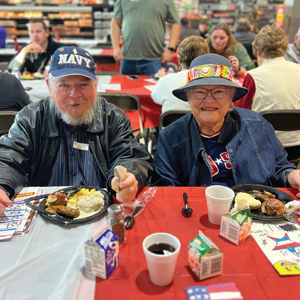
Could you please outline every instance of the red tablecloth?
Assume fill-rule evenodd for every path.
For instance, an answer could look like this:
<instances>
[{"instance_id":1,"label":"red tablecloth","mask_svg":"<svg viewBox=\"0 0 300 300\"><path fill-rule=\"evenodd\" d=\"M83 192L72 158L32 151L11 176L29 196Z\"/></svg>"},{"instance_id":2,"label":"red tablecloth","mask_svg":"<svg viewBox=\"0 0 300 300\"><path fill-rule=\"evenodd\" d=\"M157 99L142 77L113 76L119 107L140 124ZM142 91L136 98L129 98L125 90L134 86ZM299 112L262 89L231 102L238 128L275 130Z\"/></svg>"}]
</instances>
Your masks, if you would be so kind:
<instances>
[{"instance_id":1,"label":"red tablecloth","mask_svg":"<svg viewBox=\"0 0 300 300\"><path fill-rule=\"evenodd\" d=\"M98 64L96 68L97 71L111 71L115 72L116 70L115 64L111 64L103 65ZM113 49L103 49L99 55L108 55L113 56ZM172 62L178 65L177 54L178 54L177 52L173 54L173 57ZM118 72L120 72L120 66L121 64L119 60L118 65Z\"/></svg>"},{"instance_id":2,"label":"red tablecloth","mask_svg":"<svg viewBox=\"0 0 300 300\"><path fill-rule=\"evenodd\" d=\"M159 117L161 113L161 105L156 104L151 97L151 91L144 87L150 85L155 85L155 83L150 82L143 80L151 78L149 76L145 76L139 75L138 77L142 80L133 80L129 79L126 75L113 75L110 84L115 84L120 83L121 87L121 91L110 91L112 92L125 93L129 93L137 96L140 100L141 104L142 116L143 124L145 128L151 128L159 126ZM128 115L132 123L133 131L136 126L139 128L137 116L132 116ZM109 90L106 91L109 92Z\"/></svg>"},{"instance_id":3,"label":"red tablecloth","mask_svg":"<svg viewBox=\"0 0 300 300\"><path fill-rule=\"evenodd\" d=\"M205 195L205 188L195 188L191 187L175 188L162 187L157 190L154 199L149 202L145 210L136 217L136 224L134 228L126 233L127 243L120 246L120 265L107 280L96 279L95 299L144 299L187 299L185 288L193 285L205 286L213 284L234 282L245 300L270 300L297 299L299 291L299 276L291 276L281 277L276 271L252 237L242 244L238 246L219 236L220 226L211 224L208 219ZM181 242L181 249L178 259L173 281L168 287L158 287L151 283L148 273L147 266L142 247L143 238L155 232L168 232L178 237ZM187 259L187 252L188 244L198 233L199 228L206 235L212 239L224 254L222 275L204 280L199 282L188 268ZM194 211L191 218L184 218L181 214L181 210L184 204L182 197L183 192L187 192L189 205ZM294 189L284 189L289 195L294 195Z\"/></svg>"}]
</instances>

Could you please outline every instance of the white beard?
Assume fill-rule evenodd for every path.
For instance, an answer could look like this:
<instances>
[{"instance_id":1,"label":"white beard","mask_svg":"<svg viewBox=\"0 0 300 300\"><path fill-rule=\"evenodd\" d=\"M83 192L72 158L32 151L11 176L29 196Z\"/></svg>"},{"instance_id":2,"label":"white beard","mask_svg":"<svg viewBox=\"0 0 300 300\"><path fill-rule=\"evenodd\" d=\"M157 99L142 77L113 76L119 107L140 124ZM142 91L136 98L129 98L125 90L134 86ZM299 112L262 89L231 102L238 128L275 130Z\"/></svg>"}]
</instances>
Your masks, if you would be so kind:
<instances>
[{"instance_id":1,"label":"white beard","mask_svg":"<svg viewBox=\"0 0 300 300\"><path fill-rule=\"evenodd\" d=\"M54 101L50 96L50 98L53 104L54 104L58 111L57 112L57 116L61 119L67 124L68 124L72 126L83 125L87 125L91 123L94 119L95 115L95 111L97 95L93 103L93 106L86 111L85 112L82 116L76 117L74 117L69 115L65 112L61 111Z\"/></svg>"}]
</instances>

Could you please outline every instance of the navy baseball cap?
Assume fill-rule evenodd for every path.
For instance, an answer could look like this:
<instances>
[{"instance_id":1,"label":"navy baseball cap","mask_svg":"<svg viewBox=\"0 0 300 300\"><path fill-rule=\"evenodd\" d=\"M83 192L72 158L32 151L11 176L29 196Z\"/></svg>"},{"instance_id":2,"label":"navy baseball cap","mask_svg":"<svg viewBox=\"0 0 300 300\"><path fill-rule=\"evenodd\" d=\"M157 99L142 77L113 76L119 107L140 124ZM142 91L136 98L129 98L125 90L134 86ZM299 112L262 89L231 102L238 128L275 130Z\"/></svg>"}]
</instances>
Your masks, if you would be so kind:
<instances>
[{"instance_id":1,"label":"navy baseball cap","mask_svg":"<svg viewBox=\"0 0 300 300\"><path fill-rule=\"evenodd\" d=\"M91 54L87 51L83 49L76 47L72 46L70 47L61 47L56 50L52 57L49 73L55 78L67 76L72 75L80 75L85 76L94 80L97 80L95 72L95 66L93 58Z\"/></svg>"}]
</instances>

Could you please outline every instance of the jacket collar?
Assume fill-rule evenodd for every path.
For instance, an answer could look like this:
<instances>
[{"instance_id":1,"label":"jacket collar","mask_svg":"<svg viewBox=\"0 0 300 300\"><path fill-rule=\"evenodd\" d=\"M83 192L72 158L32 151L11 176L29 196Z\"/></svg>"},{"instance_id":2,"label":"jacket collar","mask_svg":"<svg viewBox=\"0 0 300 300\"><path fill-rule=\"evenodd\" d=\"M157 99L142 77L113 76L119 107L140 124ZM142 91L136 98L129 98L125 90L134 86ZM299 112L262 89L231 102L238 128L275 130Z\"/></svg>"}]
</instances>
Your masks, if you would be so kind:
<instances>
[{"instance_id":1,"label":"jacket collar","mask_svg":"<svg viewBox=\"0 0 300 300\"><path fill-rule=\"evenodd\" d=\"M59 129L58 118L56 114L56 107L49 97L44 101L44 115L42 132L42 136L46 138L52 138L60 136ZM95 117L92 122L87 128L87 132L96 133L104 131L104 125L105 109L102 100L98 97L96 100Z\"/></svg>"},{"instance_id":2,"label":"jacket collar","mask_svg":"<svg viewBox=\"0 0 300 300\"><path fill-rule=\"evenodd\" d=\"M223 126L222 127L221 131L218 138L218 143L223 144L221 145L226 146L238 132L240 124L241 118L238 112L234 109L233 109L226 114ZM195 158L199 157L200 152L205 150L203 141L202 140L197 122L196 121L196 120L191 113L192 121L190 127L191 136L192 140L193 150Z\"/></svg>"}]
</instances>

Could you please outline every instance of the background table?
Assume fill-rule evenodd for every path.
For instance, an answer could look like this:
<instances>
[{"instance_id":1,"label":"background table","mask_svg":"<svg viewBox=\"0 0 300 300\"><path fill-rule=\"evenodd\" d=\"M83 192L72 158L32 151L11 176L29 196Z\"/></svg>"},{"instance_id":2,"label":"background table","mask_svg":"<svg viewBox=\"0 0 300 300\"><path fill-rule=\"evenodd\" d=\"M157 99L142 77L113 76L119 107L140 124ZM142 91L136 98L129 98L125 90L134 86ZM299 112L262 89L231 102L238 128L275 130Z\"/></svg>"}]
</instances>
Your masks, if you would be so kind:
<instances>
[{"instance_id":1,"label":"background table","mask_svg":"<svg viewBox=\"0 0 300 300\"><path fill-rule=\"evenodd\" d=\"M115 84L119 83L121 86L121 91L114 91L106 90L106 92L123 93L129 93L137 96L140 100L141 105L142 115L143 124L145 128L151 128L159 126L159 118L161 114L161 110L162 106L155 103L151 97L151 91L144 86L152 86L156 84L156 82L150 82L145 80L152 78L150 76L142 75L137 76L141 80L134 80L130 79L125 75L113 75L110 81L110 84Z\"/></svg>"}]
</instances>

